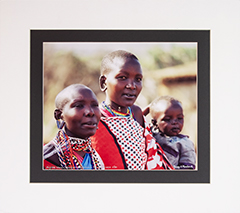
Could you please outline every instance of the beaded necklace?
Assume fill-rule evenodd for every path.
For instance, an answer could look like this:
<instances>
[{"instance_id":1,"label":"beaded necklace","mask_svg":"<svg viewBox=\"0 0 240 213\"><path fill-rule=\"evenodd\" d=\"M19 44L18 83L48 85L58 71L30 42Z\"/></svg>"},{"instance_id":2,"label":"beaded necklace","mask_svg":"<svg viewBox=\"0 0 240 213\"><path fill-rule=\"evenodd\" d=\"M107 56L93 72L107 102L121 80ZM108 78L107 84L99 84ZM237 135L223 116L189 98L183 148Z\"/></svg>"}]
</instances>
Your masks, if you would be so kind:
<instances>
[{"instance_id":1,"label":"beaded necklace","mask_svg":"<svg viewBox=\"0 0 240 213\"><path fill-rule=\"evenodd\" d=\"M120 112L115 110L111 108L103 101L101 107L102 105L102 107L105 112L107 111L108 113L106 114L109 114L114 117L118 116L122 117L126 117L131 116L129 117L134 118L133 115L132 111L130 107L127 108L127 112L125 113Z\"/></svg>"},{"instance_id":2,"label":"beaded necklace","mask_svg":"<svg viewBox=\"0 0 240 213\"><path fill-rule=\"evenodd\" d=\"M54 140L56 149L57 149L57 153L59 157L59 161L60 161L62 167L66 169L83 169L81 162L80 163L75 155L74 156L73 150L78 151L84 151L87 153L89 153L93 163L93 169L102 169L99 158L96 152L92 147L90 138L86 139L83 139L71 137L68 136L63 129L60 129Z\"/></svg>"}]
</instances>

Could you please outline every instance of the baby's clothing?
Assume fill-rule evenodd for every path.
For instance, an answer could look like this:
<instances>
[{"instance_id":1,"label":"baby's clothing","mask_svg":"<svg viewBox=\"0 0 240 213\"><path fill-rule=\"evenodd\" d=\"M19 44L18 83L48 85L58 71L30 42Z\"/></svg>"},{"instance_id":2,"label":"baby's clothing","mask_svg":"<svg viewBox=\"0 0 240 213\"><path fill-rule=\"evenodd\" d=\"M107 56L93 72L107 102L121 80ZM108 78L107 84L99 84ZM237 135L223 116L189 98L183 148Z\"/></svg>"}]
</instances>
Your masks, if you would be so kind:
<instances>
[{"instance_id":1,"label":"baby's clothing","mask_svg":"<svg viewBox=\"0 0 240 213\"><path fill-rule=\"evenodd\" d=\"M170 162L174 167L176 169L195 169L196 159L196 155L193 142L188 138L188 136L180 134L176 136L168 136L164 135L161 133L154 133L153 131L153 135L164 151Z\"/></svg>"}]
</instances>

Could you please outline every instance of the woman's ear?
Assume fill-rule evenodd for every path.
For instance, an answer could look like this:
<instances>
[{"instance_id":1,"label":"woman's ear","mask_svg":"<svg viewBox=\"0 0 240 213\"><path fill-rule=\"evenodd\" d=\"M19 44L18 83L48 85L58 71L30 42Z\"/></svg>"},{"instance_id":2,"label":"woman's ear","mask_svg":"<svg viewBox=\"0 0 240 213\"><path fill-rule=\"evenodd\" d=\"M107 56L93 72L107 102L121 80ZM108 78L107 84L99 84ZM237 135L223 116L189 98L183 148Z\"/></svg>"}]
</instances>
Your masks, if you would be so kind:
<instances>
[{"instance_id":1,"label":"woman's ear","mask_svg":"<svg viewBox=\"0 0 240 213\"><path fill-rule=\"evenodd\" d=\"M62 119L62 111L59 109L55 109L54 114L54 118L57 120Z\"/></svg>"},{"instance_id":2,"label":"woman's ear","mask_svg":"<svg viewBox=\"0 0 240 213\"><path fill-rule=\"evenodd\" d=\"M65 122L63 120L61 120L63 121L59 120L63 118L62 113L63 112L59 109L55 109L54 113L54 117L55 117L58 129L62 129L65 124Z\"/></svg>"},{"instance_id":3,"label":"woman's ear","mask_svg":"<svg viewBox=\"0 0 240 213\"><path fill-rule=\"evenodd\" d=\"M99 82L101 91L105 92L107 90L107 86L106 83L107 79L105 75L101 75L99 79Z\"/></svg>"}]
</instances>

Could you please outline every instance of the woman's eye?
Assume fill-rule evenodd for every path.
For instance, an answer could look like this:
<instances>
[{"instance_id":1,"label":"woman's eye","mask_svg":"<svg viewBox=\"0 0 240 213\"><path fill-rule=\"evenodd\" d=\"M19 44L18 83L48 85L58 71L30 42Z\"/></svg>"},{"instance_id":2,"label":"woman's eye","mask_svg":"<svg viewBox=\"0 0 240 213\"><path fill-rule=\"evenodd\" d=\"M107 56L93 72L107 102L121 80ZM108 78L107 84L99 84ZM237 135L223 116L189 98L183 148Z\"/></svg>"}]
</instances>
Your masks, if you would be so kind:
<instances>
[{"instance_id":1,"label":"woman's eye","mask_svg":"<svg viewBox=\"0 0 240 213\"><path fill-rule=\"evenodd\" d=\"M79 108L83 108L85 106L82 104L75 104L74 107Z\"/></svg>"},{"instance_id":2,"label":"woman's eye","mask_svg":"<svg viewBox=\"0 0 240 213\"><path fill-rule=\"evenodd\" d=\"M99 105L97 104L92 104L92 107L99 107Z\"/></svg>"},{"instance_id":3,"label":"woman's eye","mask_svg":"<svg viewBox=\"0 0 240 213\"><path fill-rule=\"evenodd\" d=\"M124 76L119 76L118 79L122 80L126 80L128 78Z\"/></svg>"},{"instance_id":4,"label":"woman's eye","mask_svg":"<svg viewBox=\"0 0 240 213\"><path fill-rule=\"evenodd\" d=\"M142 80L142 78L137 78L137 82L141 82Z\"/></svg>"}]
</instances>

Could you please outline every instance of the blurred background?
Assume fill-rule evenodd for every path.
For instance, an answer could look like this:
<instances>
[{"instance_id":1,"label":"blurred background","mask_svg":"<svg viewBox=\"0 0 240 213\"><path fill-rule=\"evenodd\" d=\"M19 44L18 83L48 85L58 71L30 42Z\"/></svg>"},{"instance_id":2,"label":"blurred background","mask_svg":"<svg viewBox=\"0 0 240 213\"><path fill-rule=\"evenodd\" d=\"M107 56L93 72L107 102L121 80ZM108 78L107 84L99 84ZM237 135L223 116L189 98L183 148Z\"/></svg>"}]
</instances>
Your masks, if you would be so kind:
<instances>
[{"instance_id":1,"label":"blurred background","mask_svg":"<svg viewBox=\"0 0 240 213\"><path fill-rule=\"evenodd\" d=\"M143 72L143 88L136 102L143 110L154 99L161 95L170 95L176 98L182 102L185 118L182 134L189 135L190 139L194 142L196 151L197 151L197 59L197 43L112 43L97 43L99 42L90 43L86 42L82 43L54 43L43 43L43 51L44 97L43 120L43 142L46 143L53 139L57 132L56 122L53 115L55 108L55 98L58 93L67 86L74 83L81 83L91 88L95 93L99 101L99 103L105 99L105 94L100 90L98 81L100 74L100 66L103 56L112 51L121 49L131 52L137 56L141 64ZM150 122L150 114L146 118Z\"/></svg>"}]
</instances>

